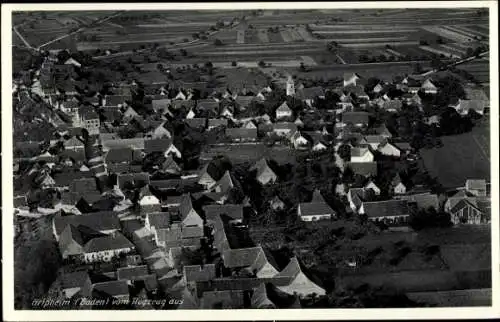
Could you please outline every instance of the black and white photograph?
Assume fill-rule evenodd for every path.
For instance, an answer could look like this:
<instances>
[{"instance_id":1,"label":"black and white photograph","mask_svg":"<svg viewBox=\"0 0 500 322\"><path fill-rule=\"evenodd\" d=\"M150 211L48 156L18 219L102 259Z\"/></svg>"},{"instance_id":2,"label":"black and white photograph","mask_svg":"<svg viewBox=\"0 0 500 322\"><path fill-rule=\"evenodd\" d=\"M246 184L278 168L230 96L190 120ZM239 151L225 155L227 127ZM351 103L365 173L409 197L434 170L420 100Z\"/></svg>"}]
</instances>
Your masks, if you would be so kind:
<instances>
[{"instance_id":1,"label":"black and white photograph","mask_svg":"<svg viewBox=\"0 0 500 322\"><path fill-rule=\"evenodd\" d=\"M90 3L80 8L61 5L1 8L10 25L2 29L2 40L9 38L9 47L2 45L2 74L11 82L2 89L3 230L12 258L8 288L3 291L13 295L11 311L49 311L57 319L58 311L91 310L149 310L134 318L149 319L150 312L171 320L167 311L250 309L248 317L263 308L270 319L277 308L290 316L309 309L367 309L492 308L498 273L498 172L498 107L498 55L497 12L496 2L443 2L440 7L418 7L400 3L363 7L358 4L289 8L283 2L265 5L191 4L191 8L156 4L134 8L117 3L104 7ZM217 318L201 314L202 320Z\"/></svg>"}]
</instances>

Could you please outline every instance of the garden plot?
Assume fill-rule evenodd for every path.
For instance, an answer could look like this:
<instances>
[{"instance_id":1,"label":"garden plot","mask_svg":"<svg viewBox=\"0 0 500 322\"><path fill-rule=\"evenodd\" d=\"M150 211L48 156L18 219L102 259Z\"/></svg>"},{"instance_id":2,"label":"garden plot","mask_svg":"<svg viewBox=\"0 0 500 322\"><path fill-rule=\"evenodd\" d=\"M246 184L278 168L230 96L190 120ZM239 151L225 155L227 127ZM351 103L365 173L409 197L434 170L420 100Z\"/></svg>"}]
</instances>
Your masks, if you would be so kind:
<instances>
[{"instance_id":1,"label":"garden plot","mask_svg":"<svg viewBox=\"0 0 500 322\"><path fill-rule=\"evenodd\" d=\"M238 57L259 56L264 56L286 54L287 52L282 49L270 50L261 50L256 48L255 50L239 51L208 51L200 52L198 56L208 57L221 55ZM317 53L319 49L313 48L303 48L299 49L293 49L293 54Z\"/></svg>"},{"instance_id":2,"label":"garden plot","mask_svg":"<svg viewBox=\"0 0 500 322\"><path fill-rule=\"evenodd\" d=\"M293 40L291 35L289 31L290 30L280 30L280 33L285 43L286 42L292 42Z\"/></svg>"},{"instance_id":3,"label":"garden plot","mask_svg":"<svg viewBox=\"0 0 500 322\"><path fill-rule=\"evenodd\" d=\"M239 44L244 44L245 42L246 34L245 30L238 30L237 32L236 39L236 43Z\"/></svg>"},{"instance_id":4,"label":"garden plot","mask_svg":"<svg viewBox=\"0 0 500 322\"><path fill-rule=\"evenodd\" d=\"M247 29L245 32L245 36L244 43L251 44L259 44L260 42L259 38L257 34L258 34L257 30L253 29Z\"/></svg>"},{"instance_id":5,"label":"garden plot","mask_svg":"<svg viewBox=\"0 0 500 322\"><path fill-rule=\"evenodd\" d=\"M445 44L439 45L443 48L449 50L453 53L455 53L462 56L466 55L467 49L462 46L455 44L457 43L452 43L450 44Z\"/></svg>"},{"instance_id":6,"label":"garden plot","mask_svg":"<svg viewBox=\"0 0 500 322\"><path fill-rule=\"evenodd\" d=\"M453 31L447 29L442 26L425 26L421 28L423 29L436 34L442 37L447 38L456 42L467 42L472 40L471 38L460 33Z\"/></svg>"},{"instance_id":7,"label":"garden plot","mask_svg":"<svg viewBox=\"0 0 500 322\"><path fill-rule=\"evenodd\" d=\"M473 35L473 36L477 36L487 38L489 37L489 33L488 29L485 33L485 31L481 31L475 30L466 26L461 25L459 26L453 26L456 28L465 32L467 32Z\"/></svg>"},{"instance_id":8,"label":"garden plot","mask_svg":"<svg viewBox=\"0 0 500 322\"><path fill-rule=\"evenodd\" d=\"M409 46L413 45L417 45L420 43L417 41L384 41L382 42L372 42L368 43L364 42L350 43L345 43L344 42L343 47L350 48L368 48L385 47L386 45L395 46L405 45Z\"/></svg>"},{"instance_id":9,"label":"garden plot","mask_svg":"<svg viewBox=\"0 0 500 322\"><path fill-rule=\"evenodd\" d=\"M259 29L257 34L260 41L260 42L264 43L268 43L270 42L269 39L267 30L263 29Z\"/></svg>"},{"instance_id":10,"label":"garden plot","mask_svg":"<svg viewBox=\"0 0 500 322\"><path fill-rule=\"evenodd\" d=\"M451 31L462 35L469 38L469 39L473 39L479 36L474 33L472 33L458 28L454 26L441 26L444 28Z\"/></svg>"},{"instance_id":11,"label":"garden plot","mask_svg":"<svg viewBox=\"0 0 500 322\"><path fill-rule=\"evenodd\" d=\"M333 41L337 42L341 44L349 44L354 43L352 44L361 43L366 43L387 42L399 42L407 40L408 38L404 36L400 37L394 37L370 38L366 37L360 38L330 38L326 39L329 41ZM359 36L361 35L357 35L355 36Z\"/></svg>"},{"instance_id":12,"label":"garden plot","mask_svg":"<svg viewBox=\"0 0 500 322\"><path fill-rule=\"evenodd\" d=\"M268 32L267 36L268 36L270 43L283 43L284 41L283 37L282 37L280 32Z\"/></svg>"},{"instance_id":13,"label":"garden plot","mask_svg":"<svg viewBox=\"0 0 500 322\"><path fill-rule=\"evenodd\" d=\"M385 29L381 30L380 28L374 28L376 29L372 29L362 30L364 29L346 30L341 29L339 30L314 30L312 34L331 35L339 34L343 35L356 34L356 35L369 34L373 34L396 33L413 33L418 31L418 29L410 29L406 28L400 29Z\"/></svg>"},{"instance_id":14,"label":"garden plot","mask_svg":"<svg viewBox=\"0 0 500 322\"><path fill-rule=\"evenodd\" d=\"M475 25L470 25L462 26L462 28L467 28L467 29L478 33L486 37L489 37L489 26L487 25L473 24Z\"/></svg>"},{"instance_id":15,"label":"garden plot","mask_svg":"<svg viewBox=\"0 0 500 322\"><path fill-rule=\"evenodd\" d=\"M213 24L209 22L189 22L187 23L173 23L153 24L137 24L136 27L141 28L179 28L200 27L204 27L208 28Z\"/></svg>"},{"instance_id":16,"label":"garden plot","mask_svg":"<svg viewBox=\"0 0 500 322\"><path fill-rule=\"evenodd\" d=\"M453 53L449 50L438 45L434 46L419 46L420 49L425 50L432 53L439 55L443 55L447 57L460 58L461 58L461 55L459 54Z\"/></svg>"},{"instance_id":17,"label":"garden plot","mask_svg":"<svg viewBox=\"0 0 500 322\"><path fill-rule=\"evenodd\" d=\"M300 35L305 41L312 41L316 39L311 35L312 34L308 31L307 31L305 27L299 26L298 28L297 26L297 31Z\"/></svg>"}]
</instances>

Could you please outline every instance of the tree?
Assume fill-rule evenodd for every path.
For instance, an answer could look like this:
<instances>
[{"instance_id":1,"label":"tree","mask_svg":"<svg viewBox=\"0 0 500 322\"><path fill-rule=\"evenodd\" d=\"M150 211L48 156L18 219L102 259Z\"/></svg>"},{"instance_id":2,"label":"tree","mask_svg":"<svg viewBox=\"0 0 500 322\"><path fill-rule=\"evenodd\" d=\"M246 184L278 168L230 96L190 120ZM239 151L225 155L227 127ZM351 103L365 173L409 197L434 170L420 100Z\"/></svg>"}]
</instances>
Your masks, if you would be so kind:
<instances>
[{"instance_id":1,"label":"tree","mask_svg":"<svg viewBox=\"0 0 500 322\"><path fill-rule=\"evenodd\" d=\"M429 44L427 40L423 39L422 38L419 42L420 46L428 46Z\"/></svg>"},{"instance_id":2,"label":"tree","mask_svg":"<svg viewBox=\"0 0 500 322\"><path fill-rule=\"evenodd\" d=\"M232 61L231 66L237 66L237 62L236 61Z\"/></svg>"},{"instance_id":3,"label":"tree","mask_svg":"<svg viewBox=\"0 0 500 322\"><path fill-rule=\"evenodd\" d=\"M344 144L342 144L338 149L338 153L342 160L346 161L346 162L350 160L351 156L351 149L350 145Z\"/></svg>"},{"instance_id":4,"label":"tree","mask_svg":"<svg viewBox=\"0 0 500 322\"><path fill-rule=\"evenodd\" d=\"M416 63L413 67L413 71L415 74L419 74L422 73L423 69L422 70L422 65L420 63Z\"/></svg>"},{"instance_id":5,"label":"tree","mask_svg":"<svg viewBox=\"0 0 500 322\"><path fill-rule=\"evenodd\" d=\"M223 43L220 39L216 38L214 41L214 45L217 46L222 46L223 44Z\"/></svg>"},{"instance_id":6,"label":"tree","mask_svg":"<svg viewBox=\"0 0 500 322\"><path fill-rule=\"evenodd\" d=\"M188 52L187 54L187 50L182 48L181 50L180 48L180 52L182 56L187 56Z\"/></svg>"},{"instance_id":7,"label":"tree","mask_svg":"<svg viewBox=\"0 0 500 322\"><path fill-rule=\"evenodd\" d=\"M335 53L337 52L337 50L339 47L338 43L336 41L332 41L327 44L327 47L328 51Z\"/></svg>"},{"instance_id":8,"label":"tree","mask_svg":"<svg viewBox=\"0 0 500 322\"><path fill-rule=\"evenodd\" d=\"M415 213L410 216L409 223L410 227L416 230L420 230L428 228L436 227L443 228L452 226L450 214L443 212L439 212L433 207L431 207L427 209L422 209Z\"/></svg>"},{"instance_id":9,"label":"tree","mask_svg":"<svg viewBox=\"0 0 500 322\"><path fill-rule=\"evenodd\" d=\"M304 62L301 62L300 65L299 70L303 72L306 70Z\"/></svg>"},{"instance_id":10,"label":"tree","mask_svg":"<svg viewBox=\"0 0 500 322\"><path fill-rule=\"evenodd\" d=\"M258 62L258 66L262 68L264 68L266 65L266 63L262 60Z\"/></svg>"}]
</instances>

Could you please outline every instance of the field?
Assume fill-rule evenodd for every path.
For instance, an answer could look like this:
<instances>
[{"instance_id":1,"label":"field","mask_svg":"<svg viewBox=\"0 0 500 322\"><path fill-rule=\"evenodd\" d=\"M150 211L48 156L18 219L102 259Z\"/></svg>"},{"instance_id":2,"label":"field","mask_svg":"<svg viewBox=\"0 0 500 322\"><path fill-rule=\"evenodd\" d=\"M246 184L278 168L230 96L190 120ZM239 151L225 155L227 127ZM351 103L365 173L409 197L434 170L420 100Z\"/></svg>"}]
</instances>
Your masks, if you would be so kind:
<instances>
[{"instance_id":1,"label":"field","mask_svg":"<svg viewBox=\"0 0 500 322\"><path fill-rule=\"evenodd\" d=\"M459 65L457 69L463 70L471 74L478 83L484 85L488 85L490 80L489 71L489 60L477 60L468 63Z\"/></svg>"},{"instance_id":2,"label":"field","mask_svg":"<svg viewBox=\"0 0 500 322\"><path fill-rule=\"evenodd\" d=\"M431 149L424 149L420 152L426 168L432 176L437 177L440 183L447 188L454 188L463 186L466 179L475 178L483 178L489 180L490 176L490 164L489 131L486 126L478 127L474 128L472 132L459 135L442 137L444 147Z\"/></svg>"}]
</instances>

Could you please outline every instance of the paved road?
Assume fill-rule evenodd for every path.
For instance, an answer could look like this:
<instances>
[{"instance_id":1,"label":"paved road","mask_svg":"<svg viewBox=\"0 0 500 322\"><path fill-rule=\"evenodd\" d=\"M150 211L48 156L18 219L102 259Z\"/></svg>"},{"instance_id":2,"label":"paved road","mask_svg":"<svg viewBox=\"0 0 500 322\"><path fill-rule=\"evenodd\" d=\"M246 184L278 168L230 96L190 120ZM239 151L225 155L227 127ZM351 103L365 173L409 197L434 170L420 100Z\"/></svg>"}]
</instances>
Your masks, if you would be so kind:
<instances>
[{"instance_id":1,"label":"paved road","mask_svg":"<svg viewBox=\"0 0 500 322\"><path fill-rule=\"evenodd\" d=\"M21 35L17 29L17 27L13 27L13 30L24 43L28 48L32 48L32 47L22 35Z\"/></svg>"}]
</instances>

